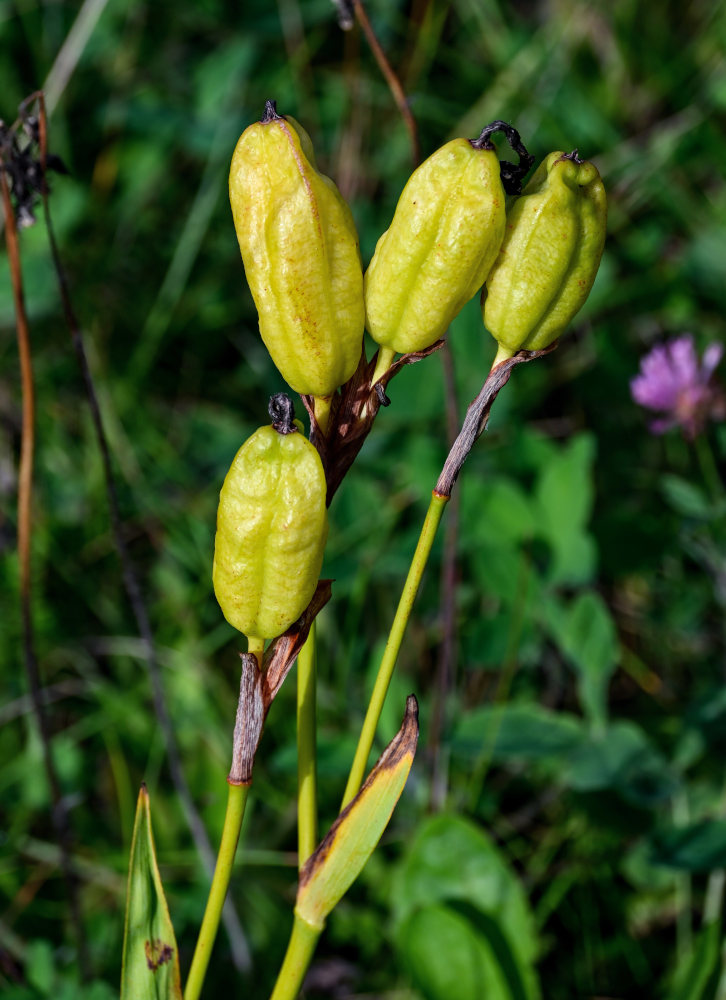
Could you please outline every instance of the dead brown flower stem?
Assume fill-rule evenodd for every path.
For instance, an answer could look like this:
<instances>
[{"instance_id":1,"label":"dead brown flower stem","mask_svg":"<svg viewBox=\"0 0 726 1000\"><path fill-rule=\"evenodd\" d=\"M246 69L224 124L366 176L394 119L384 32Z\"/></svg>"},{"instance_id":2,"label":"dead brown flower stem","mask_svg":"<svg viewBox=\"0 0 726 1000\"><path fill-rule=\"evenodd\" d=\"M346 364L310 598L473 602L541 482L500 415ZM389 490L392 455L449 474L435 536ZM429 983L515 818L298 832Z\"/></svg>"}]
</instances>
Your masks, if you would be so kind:
<instances>
[{"instance_id":1,"label":"dead brown flower stem","mask_svg":"<svg viewBox=\"0 0 726 1000\"><path fill-rule=\"evenodd\" d=\"M362 0L352 0L352 5L357 19L381 71L388 85L394 100L409 132L413 164L417 166L420 159L420 152L417 123L410 109L407 98L402 85L379 42L366 13Z\"/></svg>"},{"instance_id":2,"label":"dead brown flower stem","mask_svg":"<svg viewBox=\"0 0 726 1000\"><path fill-rule=\"evenodd\" d=\"M61 867L66 885L77 944L79 968L84 981L89 978L89 965L76 877L72 861L70 828L67 807L61 791L52 753L50 732L43 699L42 684L35 649L31 596L32 588L31 546L32 536L33 472L35 445L35 398L29 328L25 305L17 227L3 160L0 156L0 181L5 223L5 238L11 274L21 375L22 409L21 449L18 485L18 547L20 578L20 597L24 658L34 713L41 739L44 766L52 800L51 817L60 852Z\"/></svg>"}]
</instances>

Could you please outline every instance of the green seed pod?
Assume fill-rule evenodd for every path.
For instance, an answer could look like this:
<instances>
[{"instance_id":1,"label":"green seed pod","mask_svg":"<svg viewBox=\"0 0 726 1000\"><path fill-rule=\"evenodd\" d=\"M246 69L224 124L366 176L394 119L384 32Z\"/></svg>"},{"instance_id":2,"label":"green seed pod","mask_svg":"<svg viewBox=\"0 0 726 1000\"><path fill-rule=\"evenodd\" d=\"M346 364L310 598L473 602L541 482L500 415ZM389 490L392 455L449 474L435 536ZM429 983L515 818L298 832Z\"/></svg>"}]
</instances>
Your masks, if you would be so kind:
<instances>
[{"instance_id":1,"label":"green seed pod","mask_svg":"<svg viewBox=\"0 0 726 1000\"><path fill-rule=\"evenodd\" d=\"M248 638L261 640L279 636L301 615L313 596L319 577L327 534L326 479L318 452L292 422L292 402L283 393L271 398L270 409L274 424L258 429L238 451L220 492L213 572L214 591L226 619Z\"/></svg>"},{"instance_id":2,"label":"green seed pod","mask_svg":"<svg viewBox=\"0 0 726 1000\"><path fill-rule=\"evenodd\" d=\"M588 161L580 161L576 152L568 155L558 151L548 154L508 213L506 233L497 259L489 275L482 297L484 323L500 345L499 361L521 349L536 350L545 348L556 339L585 302L596 276L605 241L607 208L604 187L596 167Z\"/></svg>"},{"instance_id":3,"label":"green seed pod","mask_svg":"<svg viewBox=\"0 0 726 1000\"><path fill-rule=\"evenodd\" d=\"M467 301L475 295L485 280L503 239L505 220L505 197L500 178L500 164L491 142L457 138L445 144L415 170L401 194L391 225L379 240L364 279L366 325L374 340L390 353L423 351L439 338Z\"/></svg>"},{"instance_id":4,"label":"green seed pod","mask_svg":"<svg viewBox=\"0 0 726 1000\"><path fill-rule=\"evenodd\" d=\"M326 398L351 377L360 359L364 321L361 265L358 238L350 210L332 181L316 170L309 136L296 121L277 115L273 102L267 102L265 118L247 128L238 141L231 164L229 187L235 227L248 281L258 311L261 336L282 376L295 391Z\"/></svg>"}]
</instances>

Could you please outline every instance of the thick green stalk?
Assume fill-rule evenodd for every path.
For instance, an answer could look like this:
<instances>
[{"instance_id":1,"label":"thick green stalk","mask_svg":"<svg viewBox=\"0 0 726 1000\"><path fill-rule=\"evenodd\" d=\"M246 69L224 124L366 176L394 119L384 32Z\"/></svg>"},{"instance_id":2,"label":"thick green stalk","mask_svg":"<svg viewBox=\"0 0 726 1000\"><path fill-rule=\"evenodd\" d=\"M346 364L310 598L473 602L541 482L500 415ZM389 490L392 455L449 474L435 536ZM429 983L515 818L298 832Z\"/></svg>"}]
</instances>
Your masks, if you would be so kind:
<instances>
[{"instance_id":1,"label":"thick green stalk","mask_svg":"<svg viewBox=\"0 0 726 1000\"><path fill-rule=\"evenodd\" d=\"M216 937L230 881L250 785L244 784L228 784L228 798L220 846L207 904L198 937L184 993L184 1000L197 1000L200 995ZM264 649L264 640L248 639L248 652L255 654L260 663Z\"/></svg>"},{"instance_id":2,"label":"thick green stalk","mask_svg":"<svg viewBox=\"0 0 726 1000\"><path fill-rule=\"evenodd\" d=\"M327 434L330 418L331 407L333 396L322 397L314 396L314 411L315 417L321 432L324 436Z\"/></svg>"},{"instance_id":3,"label":"thick green stalk","mask_svg":"<svg viewBox=\"0 0 726 1000\"><path fill-rule=\"evenodd\" d=\"M298 761L298 856L300 869L317 846L316 730L316 649L315 622L313 622L307 639L298 656L297 667L297 739Z\"/></svg>"},{"instance_id":4,"label":"thick green stalk","mask_svg":"<svg viewBox=\"0 0 726 1000\"><path fill-rule=\"evenodd\" d=\"M295 1000L299 993L306 972L313 955L322 928L314 927L295 913L293 927L286 954L273 991L269 1000Z\"/></svg>"},{"instance_id":5,"label":"thick green stalk","mask_svg":"<svg viewBox=\"0 0 726 1000\"><path fill-rule=\"evenodd\" d=\"M379 347L377 363L370 383L374 385L386 372L391 366L395 357L395 351L387 347Z\"/></svg>"},{"instance_id":6,"label":"thick green stalk","mask_svg":"<svg viewBox=\"0 0 726 1000\"><path fill-rule=\"evenodd\" d=\"M345 791L341 808L345 807L357 793L365 776L369 756L385 698L415 599L443 511L449 498L434 491L431 500L404 586L377 675Z\"/></svg>"},{"instance_id":7,"label":"thick green stalk","mask_svg":"<svg viewBox=\"0 0 726 1000\"><path fill-rule=\"evenodd\" d=\"M249 789L248 785L228 785L228 799L221 842L209 895L184 993L184 1000L197 1000L200 994L211 955L219 924L230 880Z\"/></svg>"}]
</instances>

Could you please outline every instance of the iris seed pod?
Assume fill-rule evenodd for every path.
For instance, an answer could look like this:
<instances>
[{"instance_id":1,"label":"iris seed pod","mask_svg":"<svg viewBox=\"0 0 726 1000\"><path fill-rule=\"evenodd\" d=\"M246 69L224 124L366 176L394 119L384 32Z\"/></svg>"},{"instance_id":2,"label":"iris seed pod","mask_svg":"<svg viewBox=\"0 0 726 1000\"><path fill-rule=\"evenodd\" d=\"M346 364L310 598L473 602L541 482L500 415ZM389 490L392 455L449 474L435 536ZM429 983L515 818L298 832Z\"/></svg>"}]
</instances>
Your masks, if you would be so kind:
<instances>
[{"instance_id":1,"label":"iris seed pod","mask_svg":"<svg viewBox=\"0 0 726 1000\"><path fill-rule=\"evenodd\" d=\"M607 208L604 187L596 167L591 162L579 160L576 151L569 154L558 151L548 154L508 213L506 233L497 259L489 275L482 297L484 323L500 345L497 361L510 356L520 349L537 350L545 348L557 338L585 302L596 276L605 241Z\"/></svg>"},{"instance_id":2,"label":"iris seed pod","mask_svg":"<svg viewBox=\"0 0 726 1000\"><path fill-rule=\"evenodd\" d=\"M279 636L302 614L312 597L318 581L328 529L326 506L326 481L319 453L294 424L292 403L286 395L273 396L269 407L274 424L258 429L239 450L222 485L218 510L213 573L214 592L226 619L248 638L262 640Z\"/></svg>"},{"instance_id":3,"label":"iris seed pod","mask_svg":"<svg viewBox=\"0 0 726 1000\"><path fill-rule=\"evenodd\" d=\"M380 237L364 280L367 329L391 359L393 354L424 350L440 338L463 306L481 287L498 252L504 234L505 216L505 197L500 178L500 164L491 142L458 138L446 143L414 171L402 193L389 229Z\"/></svg>"},{"instance_id":4,"label":"iris seed pod","mask_svg":"<svg viewBox=\"0 0 726 1000\"><path fill-rule=\"evenodd\" d=\"M360 359L364 321L361 265L358 238L351 212L334 183L316 170L309 136L296 121L279 116L272 101L267 103L264 119L248 127L238 141L231 164L229 186L234 222L247 278L258 312L261 336L283 378L297 392L326 398L351 377Z\"/></svg>"}]
</instances>

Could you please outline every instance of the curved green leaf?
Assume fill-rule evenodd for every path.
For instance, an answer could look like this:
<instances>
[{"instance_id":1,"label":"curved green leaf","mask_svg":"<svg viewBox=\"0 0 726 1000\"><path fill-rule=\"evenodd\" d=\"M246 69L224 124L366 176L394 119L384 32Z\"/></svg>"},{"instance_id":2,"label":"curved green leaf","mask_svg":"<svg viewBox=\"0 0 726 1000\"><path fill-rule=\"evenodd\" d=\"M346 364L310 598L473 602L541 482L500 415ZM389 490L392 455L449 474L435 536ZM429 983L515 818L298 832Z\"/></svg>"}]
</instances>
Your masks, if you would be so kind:
<instances>
[{"instance_id":1,"label":"curved green leaf","mask_svg":"<svg viewBox=\"0 0 726 1000\"><path fill-rule=\"evenodd\" d=\"M501 854L484 831L471 822L460 817L442 814L428 819L418 831L399 870L393 898L397 926L396 943L417 987L430 1000L495 1000L536 1000L540 994L534 966L538 949L534 923L524 891Z\"/></svg>"},{"instance_id":2,"label":"curved green leaf","mask_svg":"<svg viewBox=\"0 0 726 1000\"><path fill-rule=\"evenodd\" d=\"M722 950L723 946L723 934L721 920L717 920L703 927L694 948L678 966L671 989L668 995L668 1000L715 1000L720 982L723 966Z\"/></svg>"},{"instance_id":3,"label":"curved green leaf","mask_svg":"<svg viewBox=\"0 0 726 1000\"><path fill-rule=\"evenodd\" d=\"M328 915L360 873L375 848L387 825L405 785L414 757L418 736L418 704L412 694L407 700L406 710L401 728L384 752L356 796L340 814L321 843L302 868L295 911L306 923L315 928L322 928Z\"/></svg>"},{"instance_id":4,"label":"curved green leaf","mask_svg":"<svg viewBox=\"0 0 726 1000\"><path fill-rule=\"evenodd\" d=\"M182 995L177 946L157 863L151 823L149 798L146 786L142 785L139 793L130 858L121 988L121 1000L181 1000Z\"/></svg>"}]
</instances>

